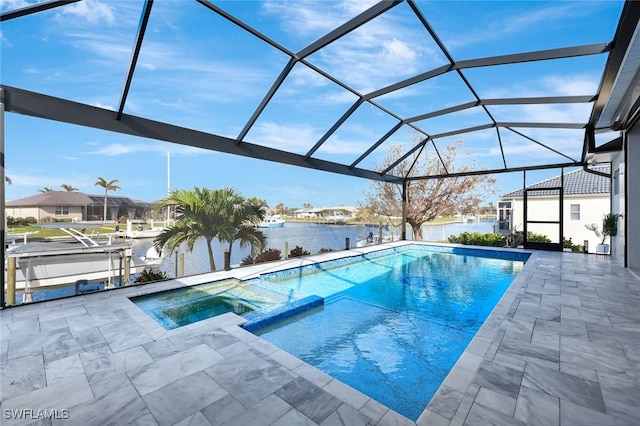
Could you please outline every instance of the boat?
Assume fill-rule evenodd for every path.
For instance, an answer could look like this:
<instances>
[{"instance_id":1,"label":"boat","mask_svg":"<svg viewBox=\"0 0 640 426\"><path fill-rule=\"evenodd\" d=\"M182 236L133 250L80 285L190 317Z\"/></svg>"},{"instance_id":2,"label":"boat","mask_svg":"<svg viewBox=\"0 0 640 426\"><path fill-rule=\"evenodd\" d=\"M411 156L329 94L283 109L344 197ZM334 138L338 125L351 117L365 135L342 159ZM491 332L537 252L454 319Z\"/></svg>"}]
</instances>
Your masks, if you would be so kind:
<instances>
[{"instance_id":1,"label":"boat","mask_svg":"<svg viewBox=\"0 0 640 426\"><path fill-rule=\"evenodd\" d=\"M371 231L366 238L358 240L356 244L357 247L363 247L385 243L393 241L393 236L389 234L384 234L381 240L379 235L375 235Z\"/></svg>"},{"instance_id":2,"label":"boat","mask_svg":"<svg viewBox=\"0 0 640 426\"><path fill-rule=\"evenodd\" d=\"M285 222L280 215L267 215L258 225L259 228L268 228L283 227Z\"/></svg>"},{"instance_id":3,"label":"boat","mask_svg":"<svg viewBox=\"0 0 640 426\"><path fill-rule=\"evenodd\" d=\"M356 246L359 247L363 247L385 243L394 241L394 236L390 233L389 228L389 224L384 225L365 225L365 229L375 228L375 232L371 230L366 237L358 239Z\"/></svg>"},{"instance_id":4,"label":"boat","mask_svg":"<svg viewBox=\"0 0 640 426\"><path fill-rule=\"evenodd\" d=\"M107 288L114 287L117 280L121 280L129 274L139 273L148 268L159 265L163 260L154 247L150 248L144 256L136 256L132 254L132 242L115 243L111 235L102 240L84 233L86 229L101 227L100 224L67 223L39 224L43 228L61 230L71 236L72 240L42 241L30 242L20 245L12 245L6 252L7 265L11 259L15 257L15 291L25 293L25 301L30 301L33 291L76 285L80 282L104 282ZM127 275L125 270L127 263L130 267ZM4 281L8 281L8 271Z\"/></svg>"},{"instance_id":5,"label":"boat","mask_svg":"<svg viewBox=\"0 0 640 426\"><path fill-rule=\"evenodd\" d=\"M329 215L327 217L327 222L336 224L339 223L346 223L347 219L347 218L343 213L338 211L334 211Z\"/></svg>"},{"instance_id":6,"label":"boat","mask_svg":"<svg viewBox=\"0 0 640 426\"><path fill-rule=\"evenodd\" d=\"M150 238L154 238L158 236L162 232L167 228L164 226L154 226L153 219L150 224L150 228L144 228L148 224L144 221L137 221L127 220L127 228L125 232L126 238L135 239Z\"/></svg>"},{"instance_id":7,"label":"boat","mask_svg":"<svg viewBox=\"0 0 640 426\"><path fill-rule=\"evenodd\" d=\"M12 234L10 233L6 234L5 239L5 248L9 246L17 244L18 241L22 240L24 245L25 243L26 245L28 238L32 235L37 234L37 231L28 231L28 232Z\"/></svg>"}]
</instances>

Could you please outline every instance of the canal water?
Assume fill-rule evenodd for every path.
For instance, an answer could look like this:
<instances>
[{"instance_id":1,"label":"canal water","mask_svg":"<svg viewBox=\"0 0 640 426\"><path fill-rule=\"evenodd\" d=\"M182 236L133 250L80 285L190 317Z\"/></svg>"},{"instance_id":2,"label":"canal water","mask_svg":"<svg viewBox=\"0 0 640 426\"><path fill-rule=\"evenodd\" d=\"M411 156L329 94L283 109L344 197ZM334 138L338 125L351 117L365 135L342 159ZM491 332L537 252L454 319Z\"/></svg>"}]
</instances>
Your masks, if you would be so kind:
<instances>
[{"instance_id":1,"label":"canal water","mask_svg":"<svg viewBox=\"0 0 640 426\"><path fill-rule=\"evenodd\" d=\"M267 248L274 248L280 250L282 255L298 246L312 254L316 254L324 250L345 250L347 237L351 248L355 247L358 241L366 238L369 233L379 234L378 225L336 225L287 222L281 228L261 228L267 239ZM194 245L193 250L189 251L184 247L166 258L158 268L170 278L176 277L176 268L178 253L184 253L184 275L192 275L210 272L208 256L205 239L200 239ZM463 232L477 232L484 233L493 232L494 221L482 221L470 223L456 223L441 225L429 225L423 227L423 241L446 241L450 235L458 235ZM74 287L35 292L33 301L46 300L73 295ZM231 264L237 266L250 252L250 247L242 247L236 242L231 249ZM216 269L223 269L223 253L227 245L214 240L212 244L214 255ZM133 255L143 256L153 243L152 239L133 240ZM383 227L384 234L393 235L395 241L400 238L400 226L385 225ZM410 226L407 232L407 239L413 239ZM22 294L17 294L17 302L21 304ZM101 289L102 285L95 283L96 289Z\"/></svg>"},{"instance_id":2,"label":"canal water","mask_svg":"<svg viewBox=\"0 0 640 426\"><path fill-rule=\"evenodd\" d=\"M358 241L366 238L371 231L375 236L379 234L378 226L313 224L292 222L286 222L283 227L275 228L262 228L263 233L267 236L267 248L274 248L280 250L283 256L297 246L301 247L311 254L316 254L323 250L345 250L347 237L351 248L355 247ZM493 232L494 221L482 221L470 223L455 223L443 225L431 225L423 227L423 241L446 241L450 235L457 235L463 232L477 232L484 233ZM185 275L204 273L210 271L208 256L205 241L202 239L196 242L192 251L180 250L184 255L184 261ZM236 241L231 250L231 265L237 265L251 252L249 247L240 248ZM213 246L215 265L217 269L223 268L223 253L227 245L214 241ZM167 258L159 268L172 278L176 273L176 253ZM382 228L385 234L393 235L395 241L400 239L400 226L386 225ZM407 239L413 239L410 226L407 232Z\"/></svg>"}]
</instances>

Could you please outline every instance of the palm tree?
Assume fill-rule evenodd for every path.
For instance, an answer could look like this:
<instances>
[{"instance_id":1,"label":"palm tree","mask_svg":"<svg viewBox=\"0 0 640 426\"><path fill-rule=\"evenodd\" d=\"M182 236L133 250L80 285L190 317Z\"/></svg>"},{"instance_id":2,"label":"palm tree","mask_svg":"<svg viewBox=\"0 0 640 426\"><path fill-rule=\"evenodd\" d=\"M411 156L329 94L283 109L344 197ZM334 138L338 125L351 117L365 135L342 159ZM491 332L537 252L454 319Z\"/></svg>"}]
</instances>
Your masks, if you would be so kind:
<instances>
[{"instance_id":1,"label":"palm tree","mask_svg":"<svg viewBox=\"0 0 640 426\"><path fill-rule=\"evenodd\" d=\"M281 202L282 203L277 204L274 210L277 214L285 215L287 213L288 209L285 205L285 204Z\"/></svg>"},{"instance_id":2,"label":"palm tree","mask_svg":"<svg viewBox=\"0 0 640 426\"><path fill-rule=\"evenodd\" d=\"M79 189L71 185L67 184L62 184L61 187L67 191L70 192L76 191Z\"/></svg>"},{"instance_id":3,"label":"palm tree","mask_svg":"<svg viewBox=\"0 0 640 426\"><path fill-rule=\"evenodd\" d=\"M108 181L102 177L98 177L98 179L94 185L95 186L100 186L105 189L104 206L104 210L103 223L106 222L107 214L107 206L108 194L108 190L115 191L121 188L115 184L120 181L116 179L114 180Z\"/></svg>"},{"instance_id":4,"label":"palm tree","mask_svg":"<svg viewBox=\"0 0 640 426\"><path fill-rule=\"evenodd\" d=\"M255 198L250 199L246 199L236 194L230 194L230 199L236 196L235 201L226 214L228 218L221 231L218 236L218 240L228 243L228 247L227 251L230 260L233 244L236 240L240 242L240 247L244 247L250 245L253 252L256 248L261 252L266 244L266 237L261 231L256 229L256 226L264 219L266 214L265 203Z\"/></svg>"},{"instance_id":5,"label":"palm tree","mask_svg":"<svg viewBox=\"0 0 640 426\"><path fill-rule=\"evenodd\" d=\"M166 198L161 201L157 209L162 210L168 207L174 207L176 214L175 224L166 228L153 242L160 252L165 247L172 252L182 243L186 243L189 251L193 249L195 242L201 237L205 238L208 251L211 272L216 270L212 246L213 239L217 237L222 241L241 239L244 244L256 244L264 240L264 234L252 228L254 232L259 232L262 237L258 236L250 237L243 226L242 232L236 231L236 225L248 223L253 220L256 209L242 210L240 206L247 205L256 206L248 202L232 188L214 190L196 187L192 190L175 190ZM257 211L264 215L264 208L257 207Z\"/></svg>"},{"instance_id":6,"label":"palm tree","mask_svg":"<svg viewBox=\"0 0 640 426\"><path fill-rule=\"evenodd\" d=\"M39 189L38 192L44 193L53 191L52 189L48 187L44 187L43 189Z\"/></svg>"}]
</instances>

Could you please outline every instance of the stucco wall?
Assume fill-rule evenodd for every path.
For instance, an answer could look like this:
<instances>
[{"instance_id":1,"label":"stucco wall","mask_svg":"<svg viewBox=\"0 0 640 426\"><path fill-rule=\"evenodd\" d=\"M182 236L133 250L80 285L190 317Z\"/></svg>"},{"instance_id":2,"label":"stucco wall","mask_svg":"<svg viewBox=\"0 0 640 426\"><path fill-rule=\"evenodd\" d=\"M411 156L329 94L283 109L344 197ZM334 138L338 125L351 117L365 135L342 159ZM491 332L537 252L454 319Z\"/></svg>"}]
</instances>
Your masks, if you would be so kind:
<instances>
[{"instance_id":1,"label":"stucco wall","mask_svg":"<svg viewBox=\"0 0 640 426\"><path fill-rule=\"evenodd\" d=\"M6 207L7 216L12 217L21 217L19 218L34 217L39 222L41 222L47 218L52 217L58 219L64 219L75 218L80 221L83 221L82 206L68 206L69 214L67 215L55 215L55 207L51 206L45 207Z\"/></svg>"},{"instance_id":2,"label":"stucco wall","mask_svg":"<svg viewBox=\"0 0 640 426\"><path fill-rule=\"evenodd\" d=\"M623 150L612 162L612 213L621 215L618 219L617 235L611 239L611 254L619 263L624 264L625 258L625 233L626 224L625 205L626 201L625 192L625 178L626 172L625 153Z\"/></svg>"},{"instance_id":3,"label":"stucco wall","mask_svg":"<svg viewBox=\"0 0 640 426\"><path fill-rule=\"evenodd\" d=\"M628 190L626 195L627 199L627 210L624 217L626 224L627 257L628 267L636 269L640 269L640 190L637 188L640 181L640 125L636 124L635 127L628 132L628 142L627 147L628 151L627 162L629 166L625 168L626 183Z\"/></svg>"},{"instance_id":4,"label":"stucco wall","mask_svg":"<svg viewBox=\"0 0 640 426\"><path fill-rule=\"evenodd\" d=\"M576 196L564 196L564 238L571 238L574 244L583 244L584 240L589 240L589 253L595 253L596 247L601 241L594 233L585 228L586 224L596 223L601 230L603 217L610 210L610 200L608 195ZM529 220L558 220L558 203L557 198L539 197L528 198ZM528 231L546 235L554 242L558 242L559 231L557 226L541 224L528 224ZM524 208L522 199L515 199L511 201L513 206L513 222L516 230L520 231L524 230ZM580 204L580 220L571 219L571 204Z\"/></svg>"}]
</instances>

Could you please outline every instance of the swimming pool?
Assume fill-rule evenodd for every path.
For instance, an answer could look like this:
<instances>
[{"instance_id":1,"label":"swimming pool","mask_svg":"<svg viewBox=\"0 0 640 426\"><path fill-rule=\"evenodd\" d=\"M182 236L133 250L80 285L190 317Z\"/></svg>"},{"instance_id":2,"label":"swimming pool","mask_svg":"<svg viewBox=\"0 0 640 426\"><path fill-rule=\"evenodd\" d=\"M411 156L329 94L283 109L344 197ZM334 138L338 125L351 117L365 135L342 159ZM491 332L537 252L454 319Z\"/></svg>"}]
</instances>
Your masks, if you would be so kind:
<instances>
[{"instance_id":1,"label":"swimming pool","mask_svg":"<svg viewBox=\"0 0 640 426\"><path fill-rule=\"evenodd\" d=\"M376 252L363 256L360 262L347 261L318 264L308 268L261 276L261 282L304 293L316 294L325 298L324 306L256 332L261 337L332 376L348 384L414 421L418 418L448 373L522 267L528 257L527 253L519 253L432 246L411 245L398 249Z\"/></svg>"},{"instance_id":2,"label":"swimming pool","mask_svg":"<svg viewBox=\"0 0 640 426\"><path fill-rule=\"evenodd\" d=\"M140 296L133 297L129 299L166 329L172 329L210 318L228 312L233 312L239 315L244 315L259 310L263 310L279 306L290 301L294 297L279 293L260 287L256 287L235 279L221 281Z\"/></svg>"}]
</instances>

